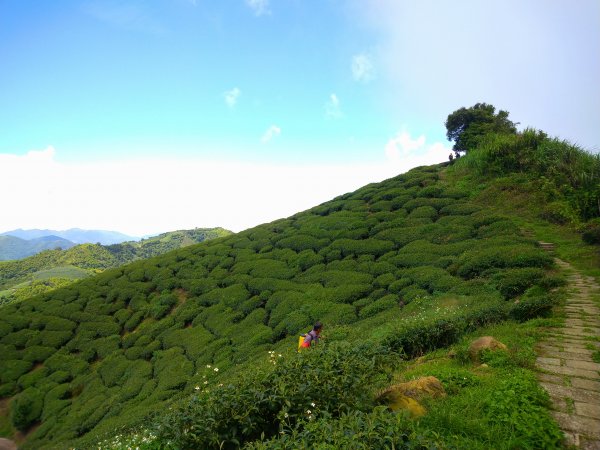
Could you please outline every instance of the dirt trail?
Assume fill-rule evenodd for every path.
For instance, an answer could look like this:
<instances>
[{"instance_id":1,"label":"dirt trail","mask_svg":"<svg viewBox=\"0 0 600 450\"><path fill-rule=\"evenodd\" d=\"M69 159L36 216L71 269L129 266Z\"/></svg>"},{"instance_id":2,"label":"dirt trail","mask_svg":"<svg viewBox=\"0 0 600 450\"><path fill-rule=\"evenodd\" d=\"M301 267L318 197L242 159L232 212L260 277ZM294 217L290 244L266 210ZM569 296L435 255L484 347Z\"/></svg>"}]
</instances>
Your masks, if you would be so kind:
<instances>
[{"instance_id":1,"label":"dirt trail","mask_svg":"<svg viewBox=\"0 0 600 450\"><path fill-rule=\"evenodd\" d=\"M570 291L565 307L565 327L550 329L547 335L537 347L538 352L537 365L541 370L539 374L540 385L550 394L553 405L553 414L566 436L567 444L583 449L600 449L600 364L593 361L592 354L600 349L600 309L598 301L600 294L600 287L593 278L583 275L566 262L556 259L557 264L567 272Z\"/></svg>"}]
</instances>

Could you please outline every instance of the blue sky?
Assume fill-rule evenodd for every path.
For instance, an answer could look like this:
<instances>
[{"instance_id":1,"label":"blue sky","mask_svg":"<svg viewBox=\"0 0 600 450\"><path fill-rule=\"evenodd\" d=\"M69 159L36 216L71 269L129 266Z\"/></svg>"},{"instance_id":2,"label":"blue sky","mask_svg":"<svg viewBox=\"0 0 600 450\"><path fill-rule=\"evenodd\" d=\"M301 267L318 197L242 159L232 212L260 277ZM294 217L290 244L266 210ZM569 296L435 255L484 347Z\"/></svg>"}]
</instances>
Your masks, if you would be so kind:
<instances>
[{"instance_id":1,"label":"blue sky","mask_svg":"<svg viewBox=\"0 0 600 450\"><path fill-rule=\"evenodd\" d=\"M136 234L186 227L216 225L239 229L291 213L370 182L407 170L411 165L443 161L449 152L443 122L451 111L483 101L509 111L513 120L572 141L594 152L600 149L600 4L597 0L489 0L360 0L64 0L60 1L0 0L0 176L0 188L12 189L12 214L0 222L0 231L20 227L106 227ZM198 167L194 182L176 192L183 208L211 189L231 211L240 208L240 191L256 188L244 202L260 214L241 220L238 214L225 214L220 204L205 204L200 213L155 223L142 211L136 211L123 189L140 198L149 192L167 202L174 196L178 167ZM228 187L219 184L233 173L244 174L252 166L264 179L230 179ZM115 179L117 164L131 164L136 175L120 174L125 179ZM274 189L286 193L285 207L275 208ZM152 183L158 176L165 185L160 192ZM268 181L285 173L276 189ZM21 207L32 202L37 215ZM67 206L61 203L65 194L73 197ZM160 173L160 167L172 167L172 173ZM62 173L64 186L58 184L56 173ZM97 186L83 186L93 178ZM310 175L329 172L331 177Z\"/></svg>"}]
</instances>

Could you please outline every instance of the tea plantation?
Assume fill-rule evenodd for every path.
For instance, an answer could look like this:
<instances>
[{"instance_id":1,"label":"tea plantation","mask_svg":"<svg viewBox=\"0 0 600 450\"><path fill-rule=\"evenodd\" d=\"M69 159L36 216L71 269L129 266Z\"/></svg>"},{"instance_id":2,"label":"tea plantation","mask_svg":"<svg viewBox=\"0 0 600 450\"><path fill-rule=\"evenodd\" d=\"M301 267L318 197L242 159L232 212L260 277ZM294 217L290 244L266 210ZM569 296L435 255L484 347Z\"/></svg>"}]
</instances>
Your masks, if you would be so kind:
<instances>
[{"instance_id":1,"label":"tea plantation","mask_svg":"<svg viewBox=\"0 0 600 450\"><path fill-rule=\"evenodd\" d=\"M84 447L120 427L134 426L171 405L198 402L194 424L181 418L163 417L163 439L185 448L236 447L260 438L274 437L286 419L292 426L313 399L326 399L324 392L338 392L337 400L321 406L323 415L367 422L374 413L384 423L397 420L377 410L362 410L357 399L366 394L398 356L411 357L454 343L476 328L509 319L522 321L549 311L554 301L548 292L562 282L553 272L553 259L536 246L536 241L522 235L512 219L471 201L471 191L444 180L446 165L419 168L377 184L371 184L292 217L114 269L57 290L0 308L0 401L10 405L0 428L26 433L23 449ZM335 350L317 360L293 354L298 333L307 331L316 319L326 324L326 346ZM218 374L225 384L241 375L247 389L214 386L218 396L190 396ZM283 354L287 365L273 365L277 375L257 376L270 370L270 351ZM291 382L305 372L315 383ZM251 412L259 405L265 406L258 415ZM262 401L257 400L258 391L264 392Z\"/></svg>"},{"instance_id":2,"label":"tea plantation","mask_svg":"<svg viewBox=\"0 0 600 450\"><path fill-rule=\"evenodd\" d=\"M136 242L126 242L111 245L91 244L80 244L66 250L48 250L23 259L11 261L0 261L0 305L28 298L40 293L44 293L112 267L117 267L137 260L160 255L172 250L230 234L231 232L222 228L213 228L209 229L197 228L192 230L182 230L165 233Z\"/></svg>"}]
</instances>

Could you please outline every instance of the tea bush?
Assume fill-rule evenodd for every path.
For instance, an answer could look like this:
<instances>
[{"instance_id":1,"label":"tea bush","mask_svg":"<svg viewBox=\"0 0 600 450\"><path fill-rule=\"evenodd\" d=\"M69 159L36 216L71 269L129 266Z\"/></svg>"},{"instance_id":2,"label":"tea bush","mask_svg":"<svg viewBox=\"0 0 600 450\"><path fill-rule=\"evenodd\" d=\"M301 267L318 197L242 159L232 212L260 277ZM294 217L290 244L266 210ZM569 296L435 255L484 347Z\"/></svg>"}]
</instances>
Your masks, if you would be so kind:
<instances>
[{"instance_id":1,"label":"tea bush","mask_svg":"<svg viewBox=\"0 0 600 450\"><path fill-rule=\"evenodd\" d=\"M379 299L374 302L363 307L360 311L359 315L361 318L365 318L373 316L381 312L398 306L399 300L397 296L392 294L389 294Z\"/></svg>"},{"instance_id":2,"label":"tea bush","mask_svg":"<svg viewBox=\"0 0 600 450\"><path fill-rule=\"evenodd\" d=\"M385 349L371 346L357 346L340 344L302 353L296 357L284 357L273 353L268 356L274 365L272 371L248 373L234 384L217 384L216 380L202 385L207 387L179 407L157 418L156 434L159 442L169 442L176 448L234 448L264 436L269 437L312 416L334 418L354 410L363 411L373 408L372 392L373 384L384 380L379 378L382 370L388 367L391 355L386 354Z\"/></svg>"},{"instance_id":3,"label":"tea bush","mask_svg":"<svg viewBox=\"0 0 600 450\"><path fill-rule=\"evenodd\" d=\"M27 388L17 396L14 399L11 405L11 410L10 417L12 425L18 430L22 431L26 431L32 424L38 420L41 414L43 405L43 396L41 392L34 388Z\"/></svg>"},{"instance_id":4,"label":"tea bush","mask_svg":"<svg viewBox=\"0 0 600 450\"><path fill-rule=\"evenodd\" d=\"M399 449L424 450L434 448L443 448L443 444L436 435L416 431L414 424L406 415L390 413L385 406L377 406L371 412L355 411L343 414L338 420L320 419L309 419L299 427L288 430L283 430L278 437L267 441L253 441L244 448L255 450L273 450L314 448L325 449L355 449L359 450L382 449Z\"/></svg>"},{"instance_id":5,"label":"tea bush","mask_svg":"<svg viewBox=\"0 0 600 450\"><path fill-rule=\"evenodd\" d=\"M499 292L507 299L513 298L522 294L530 287L544 277L545 273L542 269L530 268L518 268L514 269L509 269L501 271L493 275L492 280Z\"/></svg>"}]
</instances>

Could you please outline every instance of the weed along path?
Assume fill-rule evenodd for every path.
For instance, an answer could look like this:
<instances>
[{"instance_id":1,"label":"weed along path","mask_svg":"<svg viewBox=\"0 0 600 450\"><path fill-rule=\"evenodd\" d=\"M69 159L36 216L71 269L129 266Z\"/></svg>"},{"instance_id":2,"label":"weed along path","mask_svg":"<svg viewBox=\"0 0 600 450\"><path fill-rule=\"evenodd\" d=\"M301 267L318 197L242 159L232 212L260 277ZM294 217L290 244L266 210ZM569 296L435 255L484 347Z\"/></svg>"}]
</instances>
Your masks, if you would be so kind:
<instances>
[{"instance_id":1,"label":"weed along path","mask_svg":"<svg viewBox=\"0 0 600 450\"><path fill-rule=\"evenodd\" d=\"M600 287L593 278L583 275L566 262L556 259L557 264L568 273L569 293L565 306L565 328L551 328L538 346L537 366L540 370L539 377L541 385L550 395L553 405L553 414L565 434L568 444L584 449L600 449L600 363L596 362L600 353L600 309L599 305Z\"/></svg>"}]
</instances>

